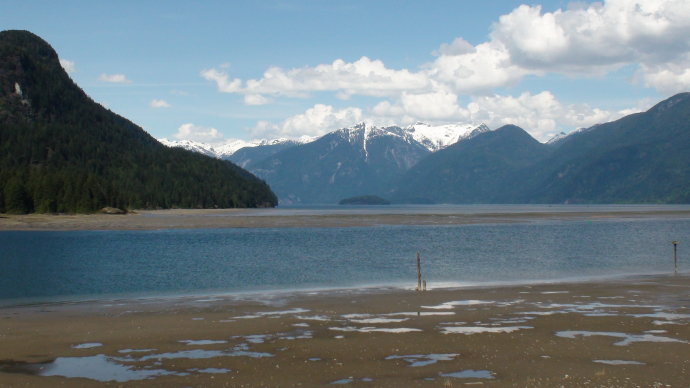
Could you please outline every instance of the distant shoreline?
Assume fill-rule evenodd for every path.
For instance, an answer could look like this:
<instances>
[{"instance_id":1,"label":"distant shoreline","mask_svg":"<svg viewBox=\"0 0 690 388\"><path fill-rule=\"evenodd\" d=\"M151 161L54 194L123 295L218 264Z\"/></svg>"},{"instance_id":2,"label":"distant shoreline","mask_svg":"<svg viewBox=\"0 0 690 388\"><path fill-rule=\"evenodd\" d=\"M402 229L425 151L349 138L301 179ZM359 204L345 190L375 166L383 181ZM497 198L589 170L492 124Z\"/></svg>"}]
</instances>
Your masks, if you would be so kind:
<instances>
[{"instance_id":1,"label":"distant shoreline","mask_svg":"<svg viewBox=\"0 0 690 388\"><path fill-rule=\"evenodd\" d=\"M0 215L0 231L131 230L249 228L369 227L387 225L457 225L551 221L559 220L568 221L630 219L677 218L690 218L690 208L668 210L647 208L642 210L632 209L609 211L543 211L467 213L440 212L436 213L431 209L428 214L385 213L368 214L340 212L331 214L299 214L287 215L282 213L277 209L183 209L138 211L123 215L94 214L84 215L59 215L45 214L11 215L6 214Z\"/></svg>"}]
</instances>

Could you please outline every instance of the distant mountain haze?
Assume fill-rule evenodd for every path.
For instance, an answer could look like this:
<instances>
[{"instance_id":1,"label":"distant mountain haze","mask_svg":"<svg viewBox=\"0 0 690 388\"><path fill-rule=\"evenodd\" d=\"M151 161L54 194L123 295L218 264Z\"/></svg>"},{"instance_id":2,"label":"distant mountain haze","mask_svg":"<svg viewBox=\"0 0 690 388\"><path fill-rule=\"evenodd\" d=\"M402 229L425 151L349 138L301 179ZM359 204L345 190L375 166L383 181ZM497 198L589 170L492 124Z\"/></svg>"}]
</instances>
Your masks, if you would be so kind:
<instances>
[{"instance_id":1,"label":"distant mountain haze","mask_svg":"<svg viewBox=\"0 0 690 388\"><path fill-rule=\"evenodd\" d=\"M181 149L165 147L135 124L95 103L72 81L59 63L58 56L51 46L36 35L26 31L1 31L0 36L0 212L20 213L39 212L92 212L107 206L128 209L242 207L275 206L278 199L264 182L234 164Z\"/></svg>"}]
</instances>

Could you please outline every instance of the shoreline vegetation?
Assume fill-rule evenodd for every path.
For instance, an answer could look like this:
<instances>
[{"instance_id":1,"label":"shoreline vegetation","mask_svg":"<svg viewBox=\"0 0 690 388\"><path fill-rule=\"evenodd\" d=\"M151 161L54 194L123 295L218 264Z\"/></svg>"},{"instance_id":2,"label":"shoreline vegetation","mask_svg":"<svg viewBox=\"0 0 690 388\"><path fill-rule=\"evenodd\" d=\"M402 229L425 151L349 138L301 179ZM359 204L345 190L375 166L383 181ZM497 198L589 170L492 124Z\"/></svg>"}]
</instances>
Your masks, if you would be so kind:
<instances>
[{"instance_id":1,"label":"shoreline vegetation","mask_svg":"<svg viewBox=\"0 0 690 388\"><path fill-rule=\"evenodd\" d=\"M353 213L311 214L286 215L274 209L172 209L170 210L143 210L122 214L34 214L20 215L0 214L0 231L18 231L41 230L47 231L74 230L141 230L219 228L258 228L365 227L387 225L457 225L491 223L507 223L558 220L571 220L575 221L592 220L672 218L690 218L690 209L642 209L591 211L546 211L494 212L467 214L459 212L444 213L431 210L426 214L396 214L392 212L384 212L380 214Z\"/></svg>"},{"instance_id":2,"label":"shoreline vegetation","mask_svg":"<svg viewBox=\"0 0 690 388\"><path fill-rule=\"evenodd\" d=\"M571 283L550 283L441 289L419 292L391 288L320 291L247 295L204 295L162 299L152 298L47 304L0 308L3 344L0 350L0 380L11 386L112 386L112 379L127 386L319 386L344 383L353 386L464 386L469 383L487 387L520 386L548 387L613 386L684 386L690 378L690 361L686 357L690 340L690 310L686 304L690 291L690 273L675 275L646 275Z\"/></svg>"}]
</instances>

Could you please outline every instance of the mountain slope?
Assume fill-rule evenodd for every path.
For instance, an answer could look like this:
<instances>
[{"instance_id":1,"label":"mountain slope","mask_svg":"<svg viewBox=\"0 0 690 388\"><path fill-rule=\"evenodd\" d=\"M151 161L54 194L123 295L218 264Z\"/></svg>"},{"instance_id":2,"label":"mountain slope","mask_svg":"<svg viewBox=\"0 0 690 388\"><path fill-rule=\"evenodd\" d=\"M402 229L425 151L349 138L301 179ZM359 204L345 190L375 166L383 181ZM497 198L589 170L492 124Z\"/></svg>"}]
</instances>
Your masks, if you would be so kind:
<instances>
[{"instance_id":1,"label":"mountain slope","mask_svg":"<svg viewBox=\"0 0 690 388\"><path fill-rule=\"evenodd\" d=\"M274 206L278 201L265 183L235 165L180 149L170 149L162 145L136 125L93 102L68 76L59 64L57 53L45 41L26 31L1 31L0 36L0 211L20 213L31 212L90 212L109 205L121 208L230 207Z\"/></svg>"},{"instance_id":2,"label":"mountain slope","mask_svg":"<svg viewBox=\"0 0 690 388\"><path fill-rule=\"evenodd\" d=\"M538 142L522 129L511 124L493 131L485 132L457 143L430 155L408 171L400 180L393 196L394 200L404 202L465 203L483 203L514 202L516 183L513 178L517 172L533 165L548 155L549 151L547 146Z\"/></svg>"},{"instance_id":3,"label":"mountain slope","mask_svg":"<svg viewBox=\"0 0 690 388\"><path fill-rule=\"evenodd\" d=\"M283 203L335 203L344 198L369 194L377 194L385 197L396 179L430 152L427 148L418 142L406 131L397 127L380 128L362 124L350 128L346 128L332 132L310 143L296 146L283 150L260 162L247 164L247 168L269 182Z\"/></svg>"},{"instance_id":4,"label":"mountain slope","mask_svg":"<svg viewBox=\"0 0 690 388\"><path fill-rule=\"evenodd\" d=\"M268 141L262 142L254 146L249 146L241 148L231 154L222 156L223 159L231 161L244 168L248 166L262 161L274 155L279 152L303 143L298 141L283 139L280 140Z\"/></svg>"},{"instance_id":5,"label":"mountain slope","mask_svg":"<svg viewBox=\"0 0 690 388\"><path fill-rule=\"evenodd\" d=\"M538 143L518 127L509 126L465 140L431 155L419 163L401 178L393 199L399 201L415 201L460 203L690 203L690 93L682 93L661 102L646 112L629 115L616 121L583 129L547 144Z\"/></svg>"},{"instance_id":6,"label":"mountain slope","mask_svg":"<svg viewBox=\"0 0 690 388\"><path fill-rule=\"evenodd\" d=\"M533 202L591 202L690 203L690 93L681 93L661 102L646 112L630 115L613 122L599 125L571 135L564 139L556 152L531 172L526 184L530 184L529 199Z\"/></svg>"}]
</instances>

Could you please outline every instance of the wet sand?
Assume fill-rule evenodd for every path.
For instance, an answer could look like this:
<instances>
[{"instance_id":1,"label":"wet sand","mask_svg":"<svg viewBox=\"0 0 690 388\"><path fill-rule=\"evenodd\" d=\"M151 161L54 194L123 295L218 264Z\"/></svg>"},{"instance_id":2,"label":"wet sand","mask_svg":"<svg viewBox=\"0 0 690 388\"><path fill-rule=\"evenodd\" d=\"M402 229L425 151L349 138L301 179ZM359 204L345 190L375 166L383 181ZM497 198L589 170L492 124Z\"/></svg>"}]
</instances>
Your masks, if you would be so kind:
<instances>
[{"instance_id":1,"label":"wet sand","mask_svg":"<svg viewBox=\"0 0 690 388\"><path fill-rule=\"evenodd\" d=\"M0 386L20 387L71 386L159 386L163 387L266 386L323 386L332 384L361 387L454 386L519 387L590 386L621 387L687 387L690 381L690 274L643 276L583 282L432 290L424 292L395 289L369 289L290 293L230 295L68 303L0 308Z\"/></svg>"},{"instance_id":2,"label":"wet sand","mask_svg":"<svg viewBox=\"0 0 690 388\"><path fill-rule=\"evenodd\" d=\"M348 213L317 215L274 215L274 209L175 209L173 210L141 211L124 215L93 214L89 215L61 215L41 214L19 215L0 215L0 231L15 230L145 230L168 229L223 228L271 228L294 227L360 227L384 225L458 225L467 224L525 222L549 220L594 220L598 219L685 218L690 217L690 210L624 210L618 211L546 212L492 213L466 214L461 213L447 214L370 214Z\"/></svg>"}]
</instances>

